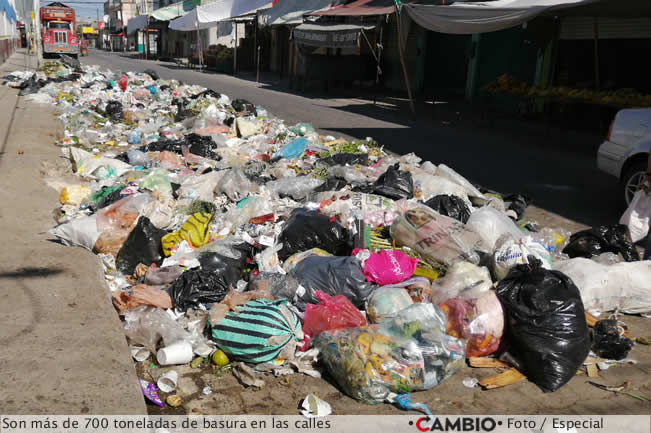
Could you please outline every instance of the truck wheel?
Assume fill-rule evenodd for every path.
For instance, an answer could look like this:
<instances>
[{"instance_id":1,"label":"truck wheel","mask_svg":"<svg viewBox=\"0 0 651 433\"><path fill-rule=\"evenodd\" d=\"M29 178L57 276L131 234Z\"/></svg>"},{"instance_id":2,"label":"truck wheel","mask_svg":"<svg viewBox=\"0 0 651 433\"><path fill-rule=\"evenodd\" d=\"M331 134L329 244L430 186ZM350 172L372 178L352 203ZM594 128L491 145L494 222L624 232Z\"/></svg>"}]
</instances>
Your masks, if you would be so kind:
<instances>
[{"instance_id":1,"label":"truck wheel","mask_svg":"<svg viewBox=\"0 0 651 433\"><path fill-rule=\"evenodd\" d=\"M621 184L624 201L624 204L628 207L635 193L639 190L646 173L647 167L647 163L646 158L643 160L634 161L626 170L621 179Z\"/></svg>"}]
</instances>

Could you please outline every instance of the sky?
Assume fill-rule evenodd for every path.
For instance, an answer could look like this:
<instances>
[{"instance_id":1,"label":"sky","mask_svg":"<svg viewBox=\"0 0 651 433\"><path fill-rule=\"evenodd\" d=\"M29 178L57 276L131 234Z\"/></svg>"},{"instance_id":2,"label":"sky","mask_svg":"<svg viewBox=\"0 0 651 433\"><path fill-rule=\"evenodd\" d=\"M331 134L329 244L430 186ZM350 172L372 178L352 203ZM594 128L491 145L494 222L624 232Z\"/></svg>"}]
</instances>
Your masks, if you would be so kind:
<instances>
[{"instance_id":1,"label":"sky","mask_svg":"<svg viewBox=\"0 0 651 433\"><path fill-rule=\"evenodd\" d=\"M95 19L99 15L100 21L104 14L104 0L68 0L70 1L62 0L40 0L40 5L43 6L51 3L55 1L59 1L75 9L77 17L87 17Z\"/></svg>"}]
</instances>

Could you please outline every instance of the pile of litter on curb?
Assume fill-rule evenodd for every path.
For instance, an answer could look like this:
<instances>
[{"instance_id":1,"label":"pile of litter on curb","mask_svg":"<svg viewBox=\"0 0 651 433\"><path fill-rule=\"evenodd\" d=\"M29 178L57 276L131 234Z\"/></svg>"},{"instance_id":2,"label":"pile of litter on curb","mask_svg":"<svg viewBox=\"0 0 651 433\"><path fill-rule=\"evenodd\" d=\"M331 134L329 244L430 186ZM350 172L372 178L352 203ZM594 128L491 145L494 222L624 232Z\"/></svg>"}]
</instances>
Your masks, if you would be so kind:
<instances>
[{"instance_id":1,"label":"pile of litter on curb","mask_svg":"<svg viewBox=\"0 0 651 433\"><path fill-rule=\"evenodd\" d=\"M651 262L640 261L625 225L603 226L572 234L560 228L543 228L523 216L530 199L518 194L502 195L475 185L448 166L421 160L416 154L392 155L370 138L353 142L319 134L310 124L287 125L260 106L197 86L158 78L156 73L112 72L66 60L48 63L38 72L15 72L3 78L6 85L21 89L21 95L35 103L55 105L66 132L58 142L65 164L43 164L44 181L61 193L52 235L63 243L89 249L99 256L116 310L120 314L134 360L158 366L214 364L209 368L229 370L246 386L261 386L265 374L307 374L318 378L325 369L348 396L370 404L389 402L406 409L428 410L403 395L435 387L465 366L506 366L507 384L526 377L546 393L559 389L575 375L590 354L611 359L625 359L634 342L619 334L617 321L597 321L590 314L613 311L635 314L651 313ZM184 397L176 394L176 372L162 374L156 384L140 379L144 395L157 405L181 406ZM302 407L326 415L329 405L311 394ZM478 384L491 389L497 381L487 380Z\"/></svg>"}]
</instances>

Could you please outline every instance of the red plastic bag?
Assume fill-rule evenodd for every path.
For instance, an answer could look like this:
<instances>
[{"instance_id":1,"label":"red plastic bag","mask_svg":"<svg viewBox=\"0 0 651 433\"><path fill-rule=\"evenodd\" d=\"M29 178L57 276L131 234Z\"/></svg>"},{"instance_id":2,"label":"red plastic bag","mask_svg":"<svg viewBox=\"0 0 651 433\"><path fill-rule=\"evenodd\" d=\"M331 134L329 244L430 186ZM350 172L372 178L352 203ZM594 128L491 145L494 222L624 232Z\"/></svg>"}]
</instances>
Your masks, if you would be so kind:
<instances>
[{"instance_id":1,"label":"red plastic bag","mask_svg":"<svg viewBox=\"0 0 651 433\"><path fill-rule=\"evenodd\" d=\"M123 92L126 92L127 86L127 77L126 75L122 75L119 81L119 86Z\"/></svg>"},{"instance_id":2,"label":"red plastic bag","mask_svg":"<svg viewBox=\"0 0 651 433\"><path fill-rule=\"evenodd\" d=\"M364 315L353 305L349 299L342 295L332 297L321 291L315 291L315 297L322 302L318 304L307 304L304 318L303 331L308 339L313 338L327 330L363 327L367 325Z\"/></svg>"},{"instance_id":3,"label":"red plastic bag","mask_svg":"<svg viewBox=\"0 0 651 433\"><path fill-rule=\"evenodd\" d=\"M450 299L439 306L448 315L448 321L446 333L451 336L462 339L467 341L466 352L466 357L483 357L494 353L499 350L504 328L504 314L501 304L493 291L483 293L479 298L470 299L456 298Z\"/></svg>"}]
</instances>

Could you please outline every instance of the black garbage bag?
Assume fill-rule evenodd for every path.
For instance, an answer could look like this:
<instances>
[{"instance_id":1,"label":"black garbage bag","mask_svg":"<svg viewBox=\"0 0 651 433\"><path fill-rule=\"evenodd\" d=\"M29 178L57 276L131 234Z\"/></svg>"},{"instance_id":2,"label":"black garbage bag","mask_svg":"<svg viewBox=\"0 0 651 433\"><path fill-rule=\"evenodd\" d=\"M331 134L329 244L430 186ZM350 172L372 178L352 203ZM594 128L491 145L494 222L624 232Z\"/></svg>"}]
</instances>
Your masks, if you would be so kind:
<instances>
[{"instance_id":1,"label":"black garbage bag","mask_svg":"<svg viewBox=\"0 0 651 433\"><path fill-rule=\"evenodd\" d=\"M252 291L262 289L269 289L274 299L286 299L290 302L293 302L299 285L297 280L292 276L288 274L283 274L276 272L264 272L264 271L251 278L247 287L247 291Z\"/></svg>"},{"instance_id":2,"label":"black garbage bag","mask_svg":"<svg viewBox=\"0 0 651 433\"><path fill-rule=\"evenodd\" d=\"M173 99L172 105L176 105L177 111L174 118L175 122L180 122L195 115L193 111L185 108L185 101L181 99Z\"/></svg>"},{"instance_id":3,"label":"black garbage bag","mask_svg":"<svg viewBox=\"0 0 651 433\"><path fill-rule=\"evenodd\" d=\"M593 331L593 340L592 351L597 355L603 358L608 359L621 360L627 357L634 344L632 340L619 334L617 320L600 320L595 325Z\"/></svg>"},{"instance_id":4,"label":"black garbage bag","mask_svg":"<svg viewBox=\"0 0 651 433\"><path fill-rule=\"evenodd\" d=\"M366 193L381 195L394 200L409 199L413 197L413 181L411 173L399 170L399 162L394 165L389 167L386 172L381 175L373 184L361 186L352 190Z\"/></svg>"},{"instance_id":5,"label":"black garbage bag","mask_svg":"<svg viewBox=\"0 0 651 433\"><path fill-rule=\"evenodd\" d=\"M298 263L292 271L293 275L306 291L297 293L296 306L300 311L304 311L306 304L318 304L319 302L314 293L318 290L322 291L332 296L339 295L345 295L357 308L364 309L364 303L370 294L379 286L368 281L364 275L358 259L354 257L335 257L309 256Z\"/></svg>"},{"instance_id":6,"label":"black garbage bag","mask_svg":"<svg viewBox=\"0 0 651 433\"><path fill-rule=\"evenodd\" d=\"M146 69L145 68L144 73L149 75L153 80L159 80L160 78L158 73L152 69Z\"/></svg>"},{"instance_id":7,"label":"black garbage bag","mask_svg":"<svg viewBox=\"0 0 651 433\"><path fill-rule=\"evenodd\" d=\"M316 164L321 166L352 165L369 165L368 154L338 153L328 157L319 159Z\"/></svg>"},{"instance_id":8,"label":"black garbage bag","mask_svg":"<svg viewBox=\"0 0 651 433\"><path fill-rule=\"evenodd\" d=\"M114 191L109 194L101 199L101 201L96 205L97 209L101 209L108 206L124 197L121 196L122 188Z\"/></svg>"},{"instance_id":9,"label":"black garbage bag","mask_svg":"<svg viewBox=\"0 0 651 433\"><path fill-rule=\"evenodd\" d=\"M344 179L337 177L328 177L326 181L312 191L315 193L331 191L338 191L348 185L348 182Z\"/></svg>"},{"instance_id":10,"label":"black garbage bag","mask_svg":"<svg viewBox=\"0 0 651 433\"><path fill-rule=\"evenodd\" d=\"M126 275L132 275L137 265L142 263L148 266L154 263L161 264L164 257L161 242L162 237L166 235L168 231L156 228L147 217L141 216L138 221L136 227L132 230L124 243L118 253L116 264L117 269Z\"/></svg>"},{"instance_id":11,"label":"black garbage bag","mask_svg":"<svg viewBox=\"0 0 651 433\"><path fill-rule=\"evenodd\" d=\"M251 252L251 247L245 243L233 246L233 250L239 255L238 259L231 258L214 252L205 252L200 254L198 258L201 265L201 269L210 271L220 275L227 284L231 287L236 287L237 283L241 276L242 272L247 266L247 260Z\"/></svg>"},{"instance_id":12,"label":"black garbage bag","mask_svg":"<svg viewBox=\"0 0 651 433\"><path fill-rule=\"evenodd\" d=\"M164 138L155 142L140 147L139 150L144 152L153 151L170 151L178 154L182 154L182 146L187 146L190 153L200 156L218 160L218 156L212 150L216 145L212 138L209 136L203 136L195 133L191 133L178 140L172 140Z\"/></svg>"},{"instance_id":13,"label":"black garbage bag","mask_svg":"<svg viewBox=\"0 0 651 433\"><path fill-rule=\"evenodd\" d=\"M257 116L257 112L253 104L247 100L243 99L236 99L231 102L231 105L236 112L240 113L244 112Z\"/></svg>"},{"instance_id":14,"label":"black garbage bag","mask_svg":"<svg viewBox=\"0 0 651 433\"><path fill-rule=\"evenodd\" d=\"M500 281L496 289L496 293L504 308L506 316L506 331L509 353L521 365L517 366L527 377L545 392L553 392L569 381L581 366L590 351L591 343L583 306L579 291L572 281L564 273L543 269L539 260L534 260L528 265L518 265L511 270L506 278Z\"/></svg>"},{"instance_id":15,"label":"black garbage bag","mask_svg":"<svg viewBox=\"0 0 651 433\"><path fill-rule=\"evenodd\" d=\"M197 307L201 304L208 304L221 302L229 291L229 286L223 276L208 270L195 268L186 271L171 284L167 291L173 301L175 308L181 311L185 311L189 308L193 307Z\"/></svg>"},{"instance_id":16,"label":"black garbage bag","mask_svg":"<svg viewBox=\"0 0 651 433\"><path fill-rule=\"evenodd\" d=\"M509 194L511 195L504 196L503 199L508 210L513 210L517 215L517 220L521 220L523 217L526 209L532 202L531 198L525 195L517 194Z\"/></svg>"},{"instance_id":17,"label":"black garbage bag","mask_svg":"<svg viewBox=\"0 0 651 433\"><path fill-rule=\"evenodd\" d=\"M233 127L232 126L235 120L235 117L228 117L223 121L224 125L225 125L229 127Z\"/></svg>"},{"instance_id":18,"label":"black garbage bag","mask_svg":"<svg viewBox=\"0 0 651 433\"><path fill-rule=\"evenodd\" d=\"M118 122L123 119L123 105L118 101L112 100L107 103L105 110L106 115L114 122Z\"/></svg>"},{"instance_id":19,"label":"black garbage bag","mask_svg":"<svg viewBox=\"0 0 651 433\"><path fill-rule=\"evenodd\" d=\"M207 89L203 91L189 97L189 99L197 99L203 97L208 96L212 97L216 99L219 99L221 95L215 91L211 89Z\"/></svg>"},{"instance_id":20,"label":"black garbage bag","mask_svg":"<svg viewBox=\"0 0 651 433\"><path fill-rule=\"evenodd\" d=\"M639 255L632 242L629 235L627 226L620 224L595 227L575 233L570 237L570 241L563 251L566 254L571 258L580 257L589 258L607 252L611 252L615 254L621 254L625 261L630 262L635 261L639 261Z\"/></svg>"},{"instance_id":21,"label":"black garbage bag","mask_svg":"<svg viewBox=\"0 0 651 433\"><path fill-rule=\"evenodd\" d=\"M307 209L299 208L293 210L279 238L279 242L283 244L282 248L278 253L279 259L284 260L293 254L299 252L306 251L313 248L319 248L335 255L350 255L352 248L352 239L348 230L328 217Z\"/></svg>"},{"instance_id":22,"label":"black garbage bag","mask_svg":"<svg viewBox=\"0 0 651 433\"><path fill-rule=\"evenodd\" d=\"M465 224L468 220L470 216L470 210L462 198L454 195L449 195L442 194L433 197L424 203L426 205L442 215L453 218Z\"/></svg>"}]
</instances>

